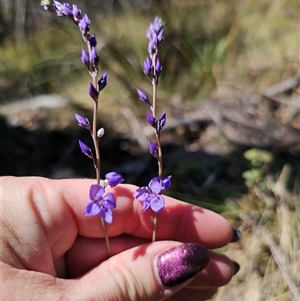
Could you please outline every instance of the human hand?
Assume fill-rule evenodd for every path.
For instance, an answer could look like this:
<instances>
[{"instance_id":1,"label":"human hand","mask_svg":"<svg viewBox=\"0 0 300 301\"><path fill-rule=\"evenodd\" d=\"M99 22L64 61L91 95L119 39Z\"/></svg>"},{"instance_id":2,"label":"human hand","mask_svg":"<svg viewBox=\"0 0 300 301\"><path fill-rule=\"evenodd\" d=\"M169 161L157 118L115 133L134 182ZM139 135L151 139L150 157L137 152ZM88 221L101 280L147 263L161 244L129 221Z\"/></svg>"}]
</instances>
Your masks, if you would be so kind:
<instances>
[{"instance_id":1,"label":"human hand","mask_svg":"<svg viewBox=\"0 0 300 301\"><path fill-rule=\"evenodd\" d=\"M139 203L133 200L132 194L136 187L129 185L120 185L113 190L116 197L117 207L114 211L113 223L107 227L111 247L112 257L108 258L105 240L99 216L85 218L83 211L88 199L86 195L93 181L85 179L52 180L44 178L32 177L25 178L1 177L2 214L1 223L1 245L2 295L5 300L91 300L108 301L121 300L126 301L145 300L206 300L212 297L219 287L227 283L238 269L238 265L225 256L209 251L210 263L200 272L191 274L181 273L177 285L165 285L159 275L158 261L162 263L162 259L158 260L159 254L165 254L160 258L167 258L165 251L177 246L171 254L180 257L189 246L200 248L200 254L193 254L206 265L206 255L199 245L181 244L189 242L201 244L210 249L219 248L237 239L238 234L226 220L219 215L207 210L167 197L165 209L160 212L157 233L158 242L150 243L152 228L152 215L143 211Z\"/></svg>"}]
</instances>

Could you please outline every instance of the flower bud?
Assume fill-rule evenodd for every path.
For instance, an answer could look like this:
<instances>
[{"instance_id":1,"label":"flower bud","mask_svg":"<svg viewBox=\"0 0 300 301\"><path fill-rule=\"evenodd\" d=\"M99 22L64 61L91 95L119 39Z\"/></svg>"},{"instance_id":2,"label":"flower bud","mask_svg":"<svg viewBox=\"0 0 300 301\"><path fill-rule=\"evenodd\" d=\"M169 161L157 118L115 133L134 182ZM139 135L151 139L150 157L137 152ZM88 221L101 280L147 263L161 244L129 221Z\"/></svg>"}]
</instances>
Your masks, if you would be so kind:
<instances>
[{"instance_id":1,"label":"flower bud","mask_svg":"<svg viewBox=\"0 0 300 301\"><path fill-rule=\"evenodd\" d=\"M97 102L98 100L98 96L99 94L95 87L94 87L92 83L90 83L89 88L89 94L94 101Z\"/></svg>"},{"instance_id":2,"label":"flower bud","mask_svg":"<svg viewBox=\"0 0 300 301\"><path fill-rule=\"evenodd\" d=\"M96 47L97 43L96 36L97 35L93 34L90 39L89 41L91 46L94 47Z\"/></svg>"},{"instance_id":3,"label":"flower bud","mask_svg":"<svg viewBox=\"0 0 300 301\"><path fill-rule=\"evenodd\" d=\"M103 127L99 129L98 129L97 133L97 137L99 140L102 136L103 138L103 136L105 132Z\"/></svg>"},{"instance_id":4,"label":"flower bud","mask_svg":"<svg viewBox=\"0 0 300 301\"><path fill-rule=\"evenodd\" d=\"M106 180L110 186L112 188L116 186L122 182L124 181L123 177L117 173L115 172L110 172L105 175Z\"/></svg>"},{"instance_id":5,"label":"flower bud","mask_svg":"<svg viewBox=\"0 0 300 301\"><path fill-rule=\"evenodd\" d=\"M107 73L104 73L100 79L99 78L98 84L99 92L101 91L106 87L107 83Z\"/></svg>"},{"instance_id":6,"label":"flower bud","mask_svg":"<svg viewBox=\"0 0 300 301\"><path fill-rule=\"evenodd\" d=\"M97 68L99 62L99 58L97 53L95 47L92 47L90 58L90 60L93 65L93 66Z\"/></svg>"},{"instance_id":7,"label":"flower bud","mask_svg":"<svg viewBox=\"0 0 300 301\"><path fill-rule=\"evenodd\" d=\"M158 156L158 149L156 145L150 140L148 140L149 151L151 155L152 154L156 159Z\"/></svg>"},{"instance_id":8,"label":"flower bud","mask_svg":"<svg viewBox=\"0 0 300 301\"><path fill-rule=\"evenodd\" d=\"M159 119L158 124L158 129L159 131L165 126L166 122L166 112L164 112Z\"/></svg>"},{"instance_id":9,"label":"flower bud","mask_svg":"<svg viewBox=\"0 0 300 301\"><path fill-rule=\"evenodd\" d=\"M90 64L89 59L89 57L85 49L82 49L81 56L81 60L83 63L83 64L89 68L89 62Z\"/></svg>"},{"instance_id":10,"label":"flower bud","mask_svg":"<svg viewBox=\"0 0 300 301\"><path fill-rule=\"evenodd\" d=\"M75 114L75 117L78 123L78 125L89 130L91 129L89 121L87 118L82 116L78 114Z\"/></svg>"},{"instance_id":11,"label":"flower bud","mask_svg":"<svg viewBox=\"0 0 300 301\"><path fill-rule=\"evenodd\" d=\"M148 104L148 105L152 105L150 103L150 101L147 95L141 90L137 89L137 92L139 96L139 99Z\"/></svg>"},{"instance_id":12,"label":"flower bud","mask_svg":"<svg viewBox=\"0 0 300 301\"><path fill-rule=\"evenodd\" d=\"M146 115L148 123L155 129L156 129L157 121L155 117L151 114L147 112Z\"/></svg>"},{"instance_id":13,"label":"flower bud","mask_svg":"<svg viewBox=\"0 0 300 301\"><path fill-rule=\"evenodd\" d=\"M84 143L80 140L79 141L79 145L82 152L84 154L88 157L92 159L94 159L93 153L92 152L90 148Z\"/></svg>"}]
</instances>

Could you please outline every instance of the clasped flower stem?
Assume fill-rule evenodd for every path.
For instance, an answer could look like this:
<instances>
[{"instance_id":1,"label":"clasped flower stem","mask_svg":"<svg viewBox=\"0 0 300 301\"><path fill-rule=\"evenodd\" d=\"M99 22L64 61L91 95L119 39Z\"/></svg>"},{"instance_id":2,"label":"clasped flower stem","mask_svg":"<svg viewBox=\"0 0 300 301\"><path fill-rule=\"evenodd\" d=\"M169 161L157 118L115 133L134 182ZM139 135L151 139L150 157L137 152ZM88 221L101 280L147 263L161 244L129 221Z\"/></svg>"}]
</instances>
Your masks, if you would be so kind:
<instances>
[{"instance_id":1,"label":"clasped flower stem","mask_svg":"<svg viewBox=\"0 0 300 301\"><path fill-rule=\"evenodd\" d=\"M171 186L171 175L163 179L162 152L160 138L160 133L166 123L166 113L164 112L158 120L156 116L156 103L158 82L162 67L158 54L158 47L164 38L164 34L163 30L164 24L159 17L155 17L154 21L150 25L146 32L146 36L149 40L148 44L148 48L149 57L146 58L144 62L144 73L151 80L152 86L152 103L146 93L139 89L137 91L140 100L149 106L151 113L146 112L146 117L149 124L154 130L156 140L156 144L150 140L148 141L149 153L157 159L158 167L158 176L152 179L147 186L139 188L134 192L134 197L143 203L143 210L152 209L155 213L153 224L153 228L152 241L156 241L158 214L165 206L164 197L160 194Z\"/></svg>"},{"instance_id":2,"label":"clasped flower stem","mask_svg":"<svg viewBox=\"0 0 300 301\"><path fill-rule=\"evenodd\" d=\"M86 49L82 49L81 54L81 60L88 70L92 80L88 88L88 92L93 101L93 120L91 125L87 118L78 114L74 114L79 126L89 131L93 141L94 151L82 141L79 141L79 145L82 152L93 161L96 173L96 184L91 185L89 195L90 200L85 209L85 216L100 215L105 237L107 247L108 255L111 255L109 240L106 228L106 223L112 223L113 217L112 211L116 206L115 198L112 192L105 193L105 189L107 185L114 187L124 180L121 176L114 172L107 173L103 185L100 184L100 156L99 141L104 133L104 129L97 129L97 119L99 98L100 92L107 86L107 75L105 72L98 81L98 71L99 57L96 50L97 43L96 34L90 34L91 21L86 14L83 15L81 11L76 5L72 5L53 0L42 0L41 5L44 9L50 12L56 12L57 16L70 18L80 30L83 39L86 44Z\"/></svg>"}]
</instances>

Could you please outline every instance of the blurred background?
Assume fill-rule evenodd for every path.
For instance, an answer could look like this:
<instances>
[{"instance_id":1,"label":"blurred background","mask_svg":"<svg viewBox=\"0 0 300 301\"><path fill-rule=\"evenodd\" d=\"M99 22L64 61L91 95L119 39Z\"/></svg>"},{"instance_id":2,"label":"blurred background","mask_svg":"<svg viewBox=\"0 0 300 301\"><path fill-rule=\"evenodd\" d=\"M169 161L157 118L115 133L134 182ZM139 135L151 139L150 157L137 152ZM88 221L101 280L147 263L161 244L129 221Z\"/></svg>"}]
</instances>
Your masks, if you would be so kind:
<instances>
[{"instance_id":1,"label":"blurred background","mask_svg":"<svg viewBox=\"0 0 300 301\"><path fill-rule=\"evenodd\" d=\"M300 300L300 265L299 261L300 251L300 143L299 2L295 0L198 1L192 0L95 0L91 1L74 1L92 20L91 32L96 33L100 58L100 74L108 71L108 85L100 95L99 127L105 127L105 136L100 140L102 175L113 170L122 174L126 182L144 186L157 172L156 160L148 153L147 140L153 138L151 129L144 118L147 108L137 97L136 87L151 95L151 83L143 73L143 62L147 55L147 40L144 34L155 15L161 16L165 23L165 39L160 48L160 57L163 67L158 89L158 114L167 111L167 124L162 133L165 175L173 174L173 182L169 194L175 197L210 209L220 213L241 229L244 235L242 241L221 251L240 263L241 269L232 282L220 290L213 300ZM77 126L74 112L91 118L93 103L87 92L90 78L80 59L81 49L84 45L78 28L67 18L60 18L42 9L37 0L2 0L0 15L1 76L0 113L0 175L30 176L35 175L53 178L80 177L96 177L92 164L81 152L78 146L78 139L90 144L89 133Z\"/></svg>"}]
</instances>

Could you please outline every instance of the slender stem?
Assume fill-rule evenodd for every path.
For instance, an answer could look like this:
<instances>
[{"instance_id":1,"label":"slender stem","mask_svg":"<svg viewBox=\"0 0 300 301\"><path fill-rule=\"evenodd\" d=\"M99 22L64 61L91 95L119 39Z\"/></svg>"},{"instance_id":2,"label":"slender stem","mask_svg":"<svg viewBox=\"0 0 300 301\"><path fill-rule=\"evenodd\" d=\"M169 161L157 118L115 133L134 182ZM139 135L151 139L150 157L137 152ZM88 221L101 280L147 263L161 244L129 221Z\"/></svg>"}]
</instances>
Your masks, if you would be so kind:
<instances>
[{"instance_id":1,"label":"slender stem","mask_svg":"<svg viewBox=\"0 0 300 301\"><path fill-rule=\"evenodd\" d=\"M111 257L111 250L108 236L106 228L106 225L104 220L101 216L101 220L105 236L106 245L108 254L108 257Z\"/></svg>"},{"instance_id":2,"label":"slender stem","mask_svg":"<svg viewBox=\"0 0 300 301\"><path fill-rule=\"evenodd\" d=\"M97 119L98 107L99 95L98 93L98 98L94 101L93 120L93 126L92 137L94 145L96 158L95 163L96 174L97 184L100 184L100 180L101 176L100 171L100 155L99 140L97 136ZM105 237L106 245L109 258L111 256L111 252L109 238L107 232L105 220L101 217L101 221ZM91 73L90 71L90 73L92 77L92 83L99 93L97 85L97 79L98 71L96 67L95 68ZM90 57L91 55L91 50L92 52L91 46L89 40L88 40L87 44L89 55Z\"/></svg>"},{"instance_id":3,"label":"slender stem","mask_svg":"<svg viewBox=\"0 0 300 301\"><path fill-rule=\"evenodd\" d=\"M152 238L152 242L155 242L156 240L156 236L157 230L156 232L157 227L158 217L158 213L156 212L154 217L153 224L153 229Z\"/></svg>"},{"instance_id":4,"label":"slender stem","mask_svg":"<svg viewBox=\"0 0 300 301\"><path fill-rule=\"evenodd\" d=\"M156 107L157 87L157 77L155 69L156 60L157 56L157 53L155 53L152 58L152 64L154 72L154 77L152 80L153 94L152 92L153 97L152 106L152 113L154 118L156 118ZM157 144L158 152L158 156L157 160L158 164L158 175L161 179L162 175L162 153L160 139L160 134L158 128L157 130L156 128L155 133ZM156 211L153 222L153 226L152 241L156 241L157 228L158 218L158 214Z\"/></svg>"},{"instance_id":5,"label":"slender stem","mask_svg":"<svg viewBox=\"0 0 300 301\"><path fill-rule=\"evenodd\" d=\"M95 100L94 104L93 117L93 133L92 137L95 149L96 159L96 164L95 168L96 170L96 174L97 184L100 184L100 156L99 143L97 135L97 114L98 104Z\"/></svg>"}]
</instances>

